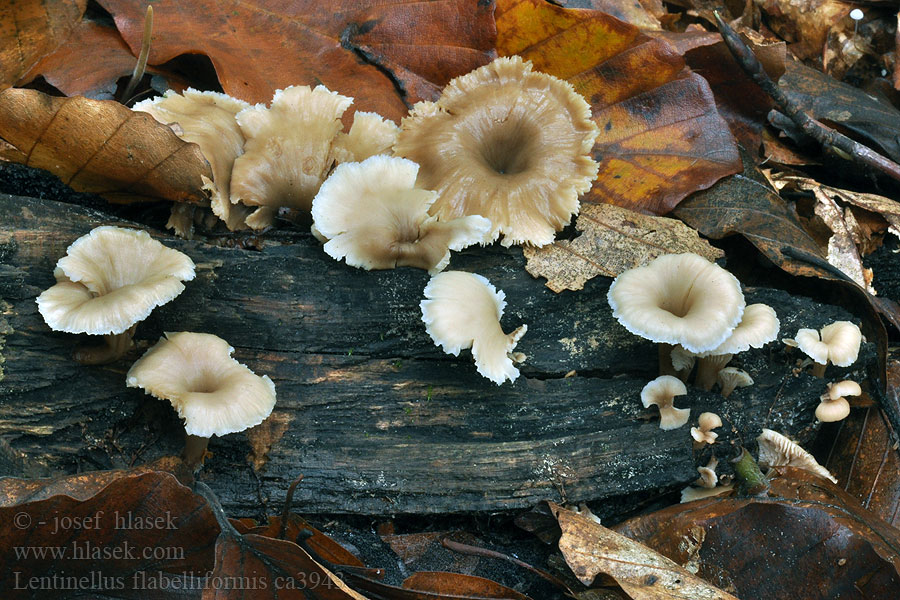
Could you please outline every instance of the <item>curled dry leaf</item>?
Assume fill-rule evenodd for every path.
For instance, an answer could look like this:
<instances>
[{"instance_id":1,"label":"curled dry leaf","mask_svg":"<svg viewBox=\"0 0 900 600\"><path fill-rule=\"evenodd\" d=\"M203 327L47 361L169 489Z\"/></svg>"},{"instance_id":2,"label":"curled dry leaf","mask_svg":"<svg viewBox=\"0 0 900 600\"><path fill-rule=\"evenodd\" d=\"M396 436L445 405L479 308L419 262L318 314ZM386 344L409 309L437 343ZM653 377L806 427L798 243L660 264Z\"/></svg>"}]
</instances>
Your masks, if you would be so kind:
<instances>
[{"instance_id":1,"label":"curled dry leaf","mask_svg":"<svg viewBox=\"0 0 900 600\"><path fill-rule=\"evenodd\" d=\"M770 481L768 496L745 499L730 498L705 500L686 505L675 506L630 520L616 527L617 531L643 543L741 598L790 598L794 600L818 600L824 598L894 598L900 582L900 533L857 504L855 499L838 487L806 471L785 467L778 469L779 475Z\"/></svg>"},{"instance_id":2,"label":"curled dry leaf","mask_svg":"<svg viewBox=\"0 0 900 600\"><path fill-rule=\"evenodd\" d=\"M208 55L225 92L252 103L269 102L275 91L293 85L318 85L354 97L357 110L372 111L399 122L409 106L422 99L434 100L447 81L491 61L495 33L492 4L467 0L359 2L348 0L327 3L309 0L287 4L274 0L245 0L226 8L217 0L205 0L187 3L176 0L154 1L154 34L148 63L155 66L187 53ZM100 4L112 14L123 37L136 55L141 46L145 0L100 0Z\"/></svg>"},{"instance_id":3,"label":"curled dry leaf","mask_svg":"<svg viewBox=\"0 0 900 600\"><path fill-rule=\"evenodd\" d=\"M4 152L4 158L51 172L76 191L96 193L111 201L162 200L197 203L204 202L202 177L212 178L210 167L197 146L180 140L172 130L146 114L132 111L117 102L87 99L83 97L63 98L52 97L35 90L9 89L0 94L0 138L15 147L15 152Z\"/></svg>"},{"instance_id":4,"label":"curled dry leaf","mask_svg":"<svg viewBox=\"0 0 900 600\"><path fill-rule=\"evenodd\" d=\"M601 572L609 575L635 600L737 600L734 596L713 586L657 552L635 541L604 527L595 521L551 503L551 509L558 520L562 531L559 546L569 566L582 583L589 586Z\"/></svg>"},{"instance_id":5,"label":"curled dry leaf","mask_svg":"<svg viewBox=\"0 0 900 600\"><path fill-rule=\"evenodd\" d=\"M827 257L828 262L840 270L859 285L871 294L875 295L875 290L872 284L873 275L872 271L864 266L851 229L852 225L845 219L845 214L834 200L820 188L816 186L813 190L817 203L814 208L815 214L820 217L833 234L828 241ZM851 218L853 213L848 213Z\"/></svg>"},{"instance_id":6,"label":"curled dry leaf","mask_svg":"<svg viewBox=\"0 0 900 600\"><path fill-rule=\"evenodd\" d=\"M503 56L519 55L533 62L535 69L569 81L592 106L592 118L601 129L592 154L600 165L597 181L582 201L614 204L648 213L665 214L691 192L708 187L720 178L740 170L738 149L725 121L719 116L710 90L704 79L685 68L683 59L667 43L649 37L633 27L598 11L560 8L542 0L500 0L496 12L498 53Z\"/></svg>"},{"instance_id":7,"label":"curled dry leaf","mask_svg":"<svg viewBox=\"0 0 900 600\"><path fill-rule=\"evenodd\" d=\"M557 292L582 289L586 281L598 275L615 277L624 271L640 266L661 255L673 253L695 253L711 261L721 258L724 253L700 238L697 232L676 219L646 215L610 204L585 204L575 224L582 234L572 240L561 240L540 248L524 246L524 254L527 260L526 269L533 277L547 277L547 287Z\"/></svg>"},{"instance_id":8,"label":"curled dry leaf","mask_svg":"<svg viewBox=\"0 0 900 600\"><path fill-rule=\"evenodd\" d=\"M44 0L25 0L14 2L4 2L0 8L0 90L13 85L43 57L67 39L80 20L86 9L87 0L64 0L48 2Z\"/></svg>"},{"instance_id":9,"label":"curled dry leaf","mask_svg":"<svg viewBox=\"0 0 900 600\"><path fill-rule=\"evenodd\" d=\"M54 590L53 597L80 597L84 590L90 590L99 597L138 597L148 589L159 589L163 582L173 587L160 591L158 598L181 598L184 589L196 589L213 566L213 552L218 526L211 510L203 499L181 484L170 473L138 469L131 471L105 471L85 473L47 480L24 480L9 478L0 480L0 520L4 525L0 548L0 562L8 566L0 576L0 589L5 599L32 598L36 590ZM32 551L24 557L22 548Z\"/></svg>"}]
</instances>

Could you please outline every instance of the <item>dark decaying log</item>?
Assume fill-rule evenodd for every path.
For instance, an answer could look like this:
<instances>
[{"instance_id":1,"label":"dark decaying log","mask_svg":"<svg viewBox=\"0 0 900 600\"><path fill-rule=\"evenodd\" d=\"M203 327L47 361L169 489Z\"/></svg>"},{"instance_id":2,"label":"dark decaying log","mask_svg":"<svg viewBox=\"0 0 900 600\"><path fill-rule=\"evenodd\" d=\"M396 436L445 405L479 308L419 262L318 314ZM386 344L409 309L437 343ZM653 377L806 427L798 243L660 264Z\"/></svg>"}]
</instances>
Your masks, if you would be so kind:
<instances>
[{"instance_id":1,"label":"dark decaying log","mask_svg":"<svg viewBox=\"0 0 900 600\"><path fill-rule=\"evenodd\" d=\"M214 333L231 342L240 361L275 380L279 397L273 417L253 431L211 440L211 455L201 475L233 515L257 513L260 503L281 501L289 482L304 473L295 504L303 511L376 514L483 511L524 507L545 499L589 500L687 482L696 478L696 466L708 457L693 453L688 427L666 432L659 429L656 409L644 410L639 401L640 388L655 374L655 346L631 335L615 322L605 299L610 279L596 278L581 292L555 294L525 272L521 250L495 247L455 255L450 268L479 272L507 293L505 331L527 322L529 329L517 349L529 356L516 383L497 386L477 375L469 353L447 356L432 344L420 319L419 301L428 276L417 269L365 272L329 259L310 235L290 245L269 245L262 251L230 249L160 236L161 241L192 256L198 273L182 295L138 326L135 349L122 361L106 367L81 367L70 358L79 337L49 331L37 312L34 297L53 283L52 268L71 242L97 225L115 223L108 215L74 205L0 195L0 432L6 456L0 467L33 475L128 466L180 451L183 429L169 405L123 385L130 364L165 331L189 330ZM692 387L679 404L692 408L692 419L705 410L717 411L727 423L717 454L724 459L742 439L748 445L764 425L807 439L814 428L812 413L825 382L790 370L799 357L777 343L736 358L758 382L725 400ZM852 319L844 310L775 290L747 289L748 302L772 303L781 318L783 336L839 318Z\"/></svg>"}]
</instances>

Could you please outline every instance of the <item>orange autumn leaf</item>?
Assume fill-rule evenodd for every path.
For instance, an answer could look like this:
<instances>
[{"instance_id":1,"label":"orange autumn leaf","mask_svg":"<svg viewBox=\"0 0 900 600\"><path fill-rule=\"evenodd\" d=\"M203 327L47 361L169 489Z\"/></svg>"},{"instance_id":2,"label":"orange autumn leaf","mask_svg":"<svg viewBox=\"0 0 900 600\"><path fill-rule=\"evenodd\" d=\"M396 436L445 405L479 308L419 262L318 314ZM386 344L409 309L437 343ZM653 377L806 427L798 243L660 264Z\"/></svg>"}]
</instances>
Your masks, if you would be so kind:
<instances>
[{"instance_id":1,"label":"orange autumn leaf","mask_svg":"<svg viewBox=\"0 0 900 600\"><path fill-rule=\"evenodd\" d=\"M195 2L161 0L154 2L154 31L149 63L155 66L187 52L209 56L225 92L252 103L270 101L274 91L292 85L323 85L342 94L354 97L356 110L373 111L397 121L407 113L407 105L423 99L434 99L442 86L452 79L492 60L495 32L491 4L472 0L438 0L427 2L388 1L373 3L346 0L324 3L311 0L289 3L272 0L199 0ZM100 4L112 14L120 32L134 53L140 48L146 4L144 0L100 0Z\"/></svg>"},{"instance_id":2,"label":"orange autumn leaf","mask_svg":"<svg viewBox=\"0 0 900 600\"><path fill-rule=\"evenodd\" d=\"M87 0L21 0L14 2L5 2L0 5L0 90L11 86L36 63L44 56L52 51L70 35L73 29L81 19L87 4Z\"/></svg>"},{"instance_id":3,"label":"orange autumn leaf","mask_svg":"<svg viewBox=\"0 0 900 600\"><path fill-rule=\"evenodd\" d=\"M598 11L560 8L542 0L499 0L496 13L498 54L506 56L517 54L531 61L536 69L567 80L591 103L592 117L601 130L592 153L600 165L597 181L583 201L614 204L634 210L665 215L686 196L742 169L738 149L725 121L718 115L710 88L703 79L686 68L682 57L663 41L650 38L631 26Z\"/></svg>"},{"instance_id":4,"label":"orange autumn leaf","mask_svg":"<svg viewBox=\"0 0 900 600\"><path fill-rule=\"evenodd\" d=\"M200 203L206 200L202 190L202 175L211 178L210 167L197 145L184 142L168 127L159 123L146 113L134 112L117 102L87 99L83 97L61 98L49 96L35 90L13 88L0 92L0 140L10 145L0 155L5 159L49 171L77 191L99 194L112 201L159 200Z\"/></svg>"}]
</instances>

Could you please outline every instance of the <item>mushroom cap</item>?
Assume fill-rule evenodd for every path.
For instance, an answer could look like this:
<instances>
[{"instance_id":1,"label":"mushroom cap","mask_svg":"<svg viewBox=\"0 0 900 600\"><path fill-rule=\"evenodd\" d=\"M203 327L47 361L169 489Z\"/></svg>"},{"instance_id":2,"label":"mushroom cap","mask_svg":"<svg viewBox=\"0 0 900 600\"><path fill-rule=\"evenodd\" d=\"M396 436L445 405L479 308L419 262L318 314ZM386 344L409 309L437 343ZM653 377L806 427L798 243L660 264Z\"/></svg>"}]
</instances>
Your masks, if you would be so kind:
<instances>
[{"instance_id":1,"label":"mushroom cap","mask_svg":"<svg viewBox=\"0 0 900 600\"><path fill-rule=\"evenodd\" d=\"M752 347L761 348L766 344L776 339L780 326L774 309L764 304L753 304L745 307L741 320L727 339L716 348L700 355L717 355L734 354L745 351Z\"/></svg>"},{"instance_id":2,"label":"mushroom cap","mask_svg":"<svg viewBox=\"0 0 900 600\"><path fill-rule=\"evenodd\" d=\"M825 326L821 330L822 342L828 346L828 357L832 364L843 367L853 364L857 359L862 339L862 335L858 326L848 321L838 321Z\"/></svg>"},{"instance_id":3,"label":"mushroom cap","mask_svg":"<svg viewBox=\"0 0 900 600\"><path fill-rule=\"evenodd\" d=\"M755 382L747 372L735 367L726 367L719 371L717 375L717 380L723 391L727 390L729 393L738 387L746 387L751 385Z\"/></svg>"},{"instance_id":4,"label":"mushroom cap","mask_svg":"<svg viewBox=\"0 0 900 600\"><path fill-rule=\"evenodd\" d=\"M843 397L838 397L834 399L824 398L817 407L815 411L815 415L818 420L822 422L833 422L845 419L850 414L850 403Z\"/></svg>"},{"instance_id":5,"label":"mushroom cap","mask_svg":"<svg viewBox=\"0 0 900 600\"><path fill-rule=\"evenodd\" d=\"M844 380L842 381L828 384L826 394L827 398L833 400L841 397L852 396L858 396L862 394L861 386L857 382L850 380Z\"/></svg>"},{"instance_id":6,"label":"mushroom cap","mask_svg":"<svg viewBox=\"0 0 900 600\"><path fill-rule=\"evenodd\" d=\"M247 218L247 224L256 229L269 226L275 210L279 207L291 207L309 211L313 199L334 163L333 141L342 128L341 117L353 99L335 93L320 85L313 89L308 86L292 86L275 92L269 109L260 104L243 110L235 116L245 138L244 154L235 160L231 183L231 202L262 207Z\"/></svg>"},{"instance_id":7,"label":"mushroom cap","mask_svg":"<svg viewBox=\"0 0 900 600\"><path fill-rule=\"evenodd\" d=\"M765 427L757 438L759 449L758 459L760 466L770 467L789 466L800 468L818 475L836 483L836 478L826 469L819 464L811 454L806 451L795 442L783 435Z\"/></svg>"},{"instance_id":8,"label":"mushroom cap","mask_svg":"<svg viewBox=\"0 0 900 600\"><path fill-rule=\"evenodd\" d=\"M709 431L716 428L722 427L723 423L720 416L715 413L709 412L703 412L698 418L698 425L701 430L705 431Z\"/></svg>"},{"instance_id":9,"label":"mushroom cap","mask_svg":"<svg viewBox=\"0 0 900 600\"><path fill-rule=\"evenodd\" d=\"M350 129L347 133L339 132L335 138L333 151L337 162L360 162L372 156L383 154L389 154L400 130L398 126L393 122L384 118L376 113L371 112L357 111Z\"/></svg>"},{"instance_id":10,"label":"mushroom cap","mask_svg":"<svg viewBox=\"0 0 900 600\"><path fill-rule=\"evenodd\" d=\"M437 102L419 102L402 122L394 153L420 163L419 184L424 188L436 190L440 196L430 211L442 221L470 215L483 215L492 221L492 240L502 233L504 246L525 243L541 246L553 242L555 232L566 226L579 209L578 195L589 190L599 167L590 155L598 130L591 120L590 106L569 83L549 75L532 71L531 63L515 56L500 58L448 83Z\"/></svg>"},{"instance_id":11,"label":"mushroom cap","mask_svg":"<svg viewBox=\"0 0 900 600\"><path fill-rule=\"evenodd\" d=\"M274 384L268 376L257 376L248 368L231 357L234 350L227 342L212 334L181 332L166 334L133 365L126 375L127 387L139 387L159 399L169 400L185 423L185 429L188 434L203 437L239 432L262 422L272 412L276 397Z\"/></svg>"},{"instance_id":12,"label":"mushroom cap","mask_svg":"<svg viewBox=\"0 0 900 600\"><path fill-rule=\"evenodd\" d=\"M107 334L119 334L146 318L155 308L172 300L184 290L183 282L194 278L194 264L188 256L153 239L146 231L107 226L102 226L79 238L68 247L67 254L58 261L54 274L58 283L42 293L36 300L39 311L51 329L70 333Z\"/></svg>"},{"instance_id":13,"label":"mushroom cap","mask_svg":"<svg viewBox=\"0 0 900 600\"><path fill-rule=\"evenodd\" d=\"M213 176L213 182L204 177L203 188L211 193L211 207L214 213L225 222L230 230L245 228L245 220L250 211L242 205L234 206L229 200L231 174L235 159L243 153L244 137L236 120L236 114L250 106L248 102L220 93L189 88L181 94L169 89L163 96L138 102L133 106L132 110L147 112L158 121L172 127L180 138L197 144L210 165Z\"/></svg>"},{"instance_id":14,"label":"mushroom cap","mask_svg":"<svg viewBox=\"0 0 900 600\"><path fill-rule=\"evenodd\" d=\"M427 332L436 344L442 347L444 352L458 356L460 350L471 347L478 373L499 385L508 379L513 382L520 374L509 355L528 328L524 324L510 334L504 334L499 323L505 307L505 294L497 289L484 277L476 274L457 271L447 271L433 276L424 289L425 299L420 304Z\"/></svg>"},{"instance_id":15,"label":"mushroom cap","mask_svg":"<svg viewBox=\"0 0 900 600\"><path fill-rule=\"evenodd\" d=\"M312 212L316 233L328 240L323 247L328 255L338 260L344 258L349 265L366 269L389 269L398 266L411 266L425 269L432 273L440 272L449 262L451 249L458 250L476 243L485 243L489 240L490 222L481 216L471 216L441 224L427 213L436 196L435 192L414 188L418 165L406 159L377 155L360 163L352 162L339 165L321 187L312 204Z\"/></svg>"},{"instance_id":16,"label":"mushroom cap","mask_svg":"<svg viewBox=\"0 0 900 600\"><path fill-rule=\"evenodd\" d=\"M718 484L718 477L715 471L719 461L713 455L706 466L698 467L697 470L700 475L699 479L696 483L701 487L712 489Z\"/></svg>"},{"instance_id":17,"label":"mushroom cap","mask_svg":"<svg viewBox=\"0 0 900 600\"><path fill-rule=\"evenodd\" d=\"M644 266L623 272L612 282L607 297L615 317L630 332L655 342L679 344L692 353L704 352L716 348L730 336L732 331L741 320L745 305L739 282L731 273L698 255L686 253L660 256Z\"/></svg>"},{"instance_id":18,"label":"mushroom cap","mask_svg":"<svg viewBox=\"0 0 900 600\"><path fill-rule=\"evenodd\" d=\"M797 344L804 353L819 364L832 364L843 367L851 365L857 359L862 339L862 335L859 327L849 321L837 321L824 327L818 332L812 329L800 329L795 337Z\"/></svg>"},{"instance_id":19,"label":"mushroom cap","mask_svg":"<svg viewBox=\"0 0 900 600\"><path fill-rule=\"evenodd\" d=\"M679 409L674 407L673 402L675 396L685 395L687 391L685 384L677 377L665 375L656 378L645 385L641 392L641 400L644 407L648 408L652 405L658 405L660 413L660 428L666 430L676 429L688 422L690 409Z\"/></svg>"}]
</instances>

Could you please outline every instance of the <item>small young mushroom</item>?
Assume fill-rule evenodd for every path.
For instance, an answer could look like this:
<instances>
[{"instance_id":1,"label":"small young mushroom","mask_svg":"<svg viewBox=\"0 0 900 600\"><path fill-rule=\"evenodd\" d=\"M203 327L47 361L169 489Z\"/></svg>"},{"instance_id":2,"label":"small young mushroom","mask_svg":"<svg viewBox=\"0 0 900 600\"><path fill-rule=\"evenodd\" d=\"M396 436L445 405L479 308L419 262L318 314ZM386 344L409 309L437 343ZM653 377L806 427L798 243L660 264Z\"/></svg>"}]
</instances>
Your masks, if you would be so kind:
<instances>
[{"instance_id":1,"label":"small young mushroom","mask_svg":"<svg viewBox=\"0 0 900 600\"><path fill-rule=\"evenodd\" d=\"M717 414L709 412L703 412L698 419L698 427L691 427L691 435L695 442L695 446L701 446L705 444L713 444L719 435L711 430L722 427L723 423L721 419Z\"/></svg>"},{"instance_id":2,"label":"small young mushroom","mask_svg":"<svg viewBox=\"0 0 900 600\"><path fill-rule=\"evenodd\" d=\"M630 332L660 344L659 372L672 374L672 345L680 344L688 352L699 353L715 349L727 339L740 321L745 307L745 301L738 281L731 273L698 255L687 253L660 256L646 265L623 272L613 282L606 296L617 320Z\"/></svg>"},{"instance_id":3,"label":"small young mushroom","mask_svg":"<svg viewBox=\"0 0 900 600\"><path fill-rule=\"evenodd\" d=\"M715 456L711 456L706 466L696 468L700 475L700 478L694 483L701 487L710 489L715 487L718 483L718 477L715 470L719 462Z\"/></svg>"},{"instance_id":4,"label":"small young mushroom","mask_svg":"<svg viewBox=\"0 0 900 600\"><path fill-rule=\"evenodd\" d=\"M194 264L188 256L153 240L146 231L102 226L79 238L68 247L67 254L58 261L54 274L57 283L37 297L38 310L52 330L104 336L105 346L78 348L75 359L84 364L103 364L119 359L131 346L134 327L156 308L177 297L184 289L183 282L194 279Z\"/></svg>"},{"instance_id":5,"label":"small young mushroom","mask_svg":"<svg viewBox=\"0 0 900 600\"><path fill-rule=\"evenodd\" d=\"M699 361L696 385L704 390L710 390L717 379L717 375L728 363L734 354L746 351L750 348L761 348L766 344L776 339L780 326L775 311L766 304L754 304L746 306L740 322L727 339L715 349L699 354Z\"/></svg>"},{"instance_id":6,"label":"small young mushroom","mask_svg":"<svg viewBox=\"0 0 900 600\"><path fill-rule=\"evenodd\" d=\"M503 333L499 322L506 304L504 291L499 291L482 276L476 274L457 271L446 271L433 276L424 289L425 298L420 304L427 332L436 344L442 347L444 352L458 356L460 350L471 347L478 373L499 385L507 380L514 381L520 373L514 366L511 354L518 341L527 330L527 325L522 325L509 334Z\"/></svg>"},{"instance_id":7,"label":"small young mushroom","mask_svg":"<svg viewBox=\"0 0 900 600\"><path fill-rule=\"evenodd\" d=\"M764 428L757 438L759 449L758 463L762 467L792 466L805 470L836 483L836 478L816 461L814 457L797 444L782 434L769 429Z\"/></svg>"},{"instance_id":8,"label":"small young mushroom","mask_svg":"<svg viewBox=\"0 0 900 600\"><path fill-rule=\"evenodd\" d=\"M697 355L686 350L680 345L675 345L671 350L670 356L672 367L675 373L681 380L686 382L697 360Z\"/></svg>"},{"instance_id":9,"label":"small young mushroom","mask_svg":"<svg viewBox=\"0 0 900 600\"><path fill-rule=\"evenodd\" d=\"M721 394L724 398L728 398L737 387L746 387L751 385L755 382L746 371L733 367L726 367L718 372L717 379L721 389Z\"/></svg>"},{"instance_id":10,"label":"small young mushroom","mask_svg":"<svg viewBox=\"0 0 900 600\"><path fill-rule=\"evenodd\" d=\"M239 432L259 424L271 413L276 399L275 386L268 376L257 376L248 368L231 357L234 350L226 341L212 334L181 332L167 333L132 366L126 376L127 387L139 387L158 399L169 400L184 421L187 438L182 460L192 468L199 466L203 459L211 435L223 435Z\"/></svg>"},{"instance_id":11,"label":"small young mushroom","mask_svg":"<svg viewBox=\"0 0 900 600\"><path fill-rule=\"evenodd\" d=\"M835 383L831 383L827 384L827 391L820 398L821 401L815 412L816 418L822 422L833 422L842 420L848 416L850 411L850 405L845 396L859 396L862 392L860 385L856 382L851 380L845 380Z\"/></svg>"},{"instance_id":12,"label":"small young mushroom","mask_svg":"<svg viewBox=\"0 0 900 600\"><path fill-rule=\"evenodd\" d=\"M278 207L289 207L308 211L315 196L336 160L334 142L342 127L341 117L353 99L335 93L320 85L313 89L307 86L293 86L276 91L270 106L257 105L243 110L237 114L236 119L246 140L244 154L235 160L230 187L232 203L241 202L259 208L245 220L252 229L261 229L271 225Z\"/></svg>"},{"instance_id":13,"label":"small young mushroom","mask_svg":"<svg viewBox=\"0 0 900 600\"><path fill-rule=\"evenodd\" d=\"M490 221L477 215L441 222L427 213L436 196L435 192L414 188L418 165L406 159L384 156L373 156L360 163L352 162L339 165L321 187L312 204L313 224L319 236L327 240L324 247L327 254L336 260L345 259L348 265L365 269L391 269L401 265L425 269L434 274L444 269L450 260L450 250L460 250L472 244L486 244L490 239Z\"/></svg>"},{"instance_id":14,"label":"small young mushroom","mask_svg":"<svg viewBox=\"0 0 900 600\"><path fill-rule=\"evenodd\" d=\"M588 192L599 167L590 154L599 129L591 119L590 106L569 83L553 76L533 71L531 63L514 56L503 57L449 82L436 102L423 101L414 105L410 115L403 119L394 152L421 165L419 186L437 191L439 196L430 212L442 221L470 215L483 215L492 221L492 240L503 233L503 246L526 243L542 246L552 242L556 232L564 228L579 209L579 194Z\"/></svg>"},{"instance_id":15,"label":"small young mushroom","mask_svg":"<svg viewBox=\"0 0 900 600\"><path fill-rule=\"evenodd\" d=\"M858 326L848 321L838 321L825 326L818 332L812 329L800 329L795 337L795 341L802 351L815 362L811 373L818 377L823 377L828 363L843 367L849 366L856 361L862 340L862 335Z\"/></svg>"},{"instance_id":16,"label":"small young mushroom","mask_svg":"<svg viewBox=\"0 0 900 600\"><path fill-rule=\"evenodd\" d=\"M717 466L719 461L713 455L706 466L697 469L700 474L700 478L694 482L696 486L690 486L682 490L680 502L684 503L696 500L723 494L733 489L733 484L718 486L719 479L715 472Z\"/></svg>"},{"instance_id":17,"label":"small young mushroom","mask_svg":"<svg viewBox=\"0 0 900 600\"><path fill-rule=\"evenodd\" d=\"M677 377L665 375L658 377L645 385L641 392L641 400L644 407L648 408L652 405L659 406L660 422L659 427L664 430L670 430L678 428L688 422L690 409L681 409L674 407L673 401L675 396L685 395L687 392L685 384Z\"/></svg>"}]
</instances>

